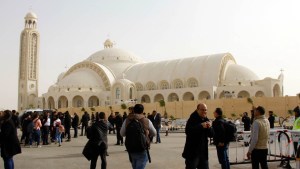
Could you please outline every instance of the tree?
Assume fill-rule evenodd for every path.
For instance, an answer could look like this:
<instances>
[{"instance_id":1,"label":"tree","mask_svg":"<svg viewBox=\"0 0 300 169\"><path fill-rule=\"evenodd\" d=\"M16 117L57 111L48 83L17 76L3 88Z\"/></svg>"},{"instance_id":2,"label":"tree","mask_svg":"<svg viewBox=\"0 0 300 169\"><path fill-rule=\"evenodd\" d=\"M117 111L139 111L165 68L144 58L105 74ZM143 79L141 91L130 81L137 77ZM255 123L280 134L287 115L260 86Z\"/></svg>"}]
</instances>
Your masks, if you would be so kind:
<instances>
[{"instance_id":1,"label":"tree","mask_svg":"<svg viewBox=\"0 0 300 169\"><path fill-rule=\"evenodd\" d=\"M168 118L168 114L167 114L165 105L165 101L163 99L159 101L160 107L164 107L164 118Z\"/></svg>"},{"instance_id":2,"label":"tree","mask_svg":"<svg viewBox=\"0 0 300 169\"><path fill-rule=\"evenodd\" d=\"M121 107L124 111L127 109L127 105L124 103L123 104L122 102Z\"/></svg>"},{"instance_id":3,"label":"tree","mask_svg":"<svg viewBox=\"0 0 300 169\"><path fill-rule=\"evenodd\" d=\"M81 111L85 111L85 109L86 108L82 107Z\"/></svg>"},{"instance_id":4,"label":"tree","mask_svg":"<svg viewBox=\"0 0 300 169\"><path fill-rule=\"evenodd\" d=\"M95 111L95 108L93 107L90 108L91 111Z\"/></svg>"}]
</instances>

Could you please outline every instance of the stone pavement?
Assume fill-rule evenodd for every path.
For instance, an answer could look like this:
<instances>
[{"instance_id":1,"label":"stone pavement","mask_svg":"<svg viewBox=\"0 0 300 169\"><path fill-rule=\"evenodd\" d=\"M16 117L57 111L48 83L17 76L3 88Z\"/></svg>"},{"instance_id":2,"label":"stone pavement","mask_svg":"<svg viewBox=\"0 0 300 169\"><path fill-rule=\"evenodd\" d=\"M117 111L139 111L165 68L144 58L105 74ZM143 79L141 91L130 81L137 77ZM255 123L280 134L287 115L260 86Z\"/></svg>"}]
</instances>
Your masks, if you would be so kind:
<instances>
[{"instance_id":1,"label":"stone pavement","mask_svg":"<svg viewBox=\"0 0 300 169\"><path fill-rule=\"evenodd\" d=\"M40 148L26 148L22 147L22 154L16 155L14 158L16 169L85 169L89 168L89 163L81 153L87 140L86 136L79 136L79 138L72 138L72 142L63 142L61 148L56 144L47 145ZM184 160L181 155L185 141L185 133L170 133L168 137L164 136L164 132L161 135L162 144L152 144L150 152L152 160L152 163L148 163L146 169L185 169ZM118 146L114 145L116 142L116 136L112 134L108 136L109 143L109 147L108 151L109 155L107 158L108 165L107 169L130 169L131 167L125 147L126 146ZM219 169L220 167L217 160L216 151L214 146L209 146L209 164L211 169ZM236 144L231 144L230 153L230 161L235 161L236 158L235 153L235 148ZM242 165L232 165L230 169L240 169L251 168L250 164L246 164ZM239 143L238 155L239 159L242 159L244 153ZM273 162L268 164L270 169L277 168L276 166L279 165L279 162ZM97 164L97 168L100 168L100 157ZM295 163L293 160L292 165L295 169ZM2 160L0 163L1 169L3 165Z\"/></svg>"}]
</instances>

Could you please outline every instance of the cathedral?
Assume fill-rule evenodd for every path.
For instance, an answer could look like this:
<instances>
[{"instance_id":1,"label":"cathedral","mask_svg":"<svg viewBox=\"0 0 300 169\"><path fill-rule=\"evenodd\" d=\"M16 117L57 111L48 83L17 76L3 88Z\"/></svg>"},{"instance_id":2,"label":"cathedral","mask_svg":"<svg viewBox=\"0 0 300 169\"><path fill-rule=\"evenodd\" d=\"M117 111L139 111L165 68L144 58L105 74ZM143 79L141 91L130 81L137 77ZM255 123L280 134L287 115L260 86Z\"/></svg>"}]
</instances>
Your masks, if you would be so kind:
<instances>
[{"instance_id":1,"label":"cathedral","mask_svg":"<svg viewBox=\"0 0 300 169\"><path fill-rule=\"evenodd\" d=\"M257 97L277 97L283 95L283 76L282 72L276 80L268 77L261 79L251 70L237 63L234 58L230 53L224 53L192 57L184 57L180 59L152 62L144 62L142 58L122 49L116 48L111 40L107 39L103 44L103 49L97 51L71 67L65 72L59 73L56 83L50 86L47 92L40 95L38 94L39 46L39 40L40 36L37 29L37 15L30 11L25 17L25 27L21 34L20 44L19 75L18 110L21 111L28 108L35 108L54 109L74 107L87 107L106 106L127 103L153 103L162 100L166 102L199 100L206 99L240 98Z\"/></svg>"}]
</instances>

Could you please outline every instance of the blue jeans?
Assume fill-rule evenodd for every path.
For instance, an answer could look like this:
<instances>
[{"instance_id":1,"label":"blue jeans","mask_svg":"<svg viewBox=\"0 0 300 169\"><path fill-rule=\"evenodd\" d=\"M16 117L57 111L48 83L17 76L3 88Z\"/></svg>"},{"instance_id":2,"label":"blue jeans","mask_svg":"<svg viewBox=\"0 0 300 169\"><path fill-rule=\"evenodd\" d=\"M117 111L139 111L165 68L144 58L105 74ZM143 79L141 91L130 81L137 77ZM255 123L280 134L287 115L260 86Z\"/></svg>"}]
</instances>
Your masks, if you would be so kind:
<instances>
[{"instance_id":1,"label":"blue jeans","mask_svg":"<svg viewBox=\"0 0 300 169\"><path fill-rule=\"evenodd\" d=\"M220 165L221 163L221 168L224 169L230 169L230 164L228 156L228 144L226 144L222 147L218 146L216 146L218 158Z\"/></svg>"},{"instance_id":2,"label":"blue jeans","mask_svg":"<svg viewBox=\"0 0 300 169\"><path fill-rule=\"evenodd\" d=\"M62 133L59 132L59 128L57 126L56 128L56 140L59 144L60 146L61 144L61 137Z\"/></svg>"},{"instance_id":3,"label":"blue jeans","mask_svg":"<svg viewBox=\"0 0 300 169\"><path fill-rule=\"evenodd\" d=\"M156 143L161 143L160 134L160 128L156 128L157 135L156 138Z\"/></svg>"},{"instance_id":4,"label":"blue jeans","mask_svg":"<svg viewBox=\"0 0 300 169\"><path fill-rule=\"evenodd\" d=\"M138 153L130 153L132 168L135 169L144 169L148 160L147 153L145 150L144 152Z\"/></svg>"},{"instance_id":5,"label":"blue jeans","mask_svg":"<svg viewBox=\"0 0 300 169\"><path fill-rule=\"evenodd\" d=\"M41 131L39 130L34 130L33 135L33 140L36 141L37 145L37 147L40 143Z\"/></svg>"},{"instance_id":6,"label":"blue jeans","mask_svg":"<svg viewBox=\"0 0 300 169\"><path fill-rule=\"evenodd\" d=\"M14 164L13 157L3 157L4 165L4 169L14 169Z\"/></svg>"}]
</instances>

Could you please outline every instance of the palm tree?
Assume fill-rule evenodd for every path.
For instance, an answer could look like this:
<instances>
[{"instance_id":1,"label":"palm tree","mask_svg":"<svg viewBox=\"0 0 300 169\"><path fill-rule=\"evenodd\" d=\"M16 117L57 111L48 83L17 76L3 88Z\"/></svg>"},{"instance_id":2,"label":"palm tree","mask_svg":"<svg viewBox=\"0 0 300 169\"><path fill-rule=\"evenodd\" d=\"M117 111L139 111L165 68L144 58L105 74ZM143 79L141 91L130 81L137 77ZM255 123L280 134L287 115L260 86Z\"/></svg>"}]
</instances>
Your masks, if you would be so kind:
<instances>
[{"instance_id":1,"label":"palm tree","mask_svg":"<svg viewBox=\"0 0 300 169\"><path fill-rule=\"evenodd\" d=\"M164 107L164 118L168 118L168 114L167 114L165 105L165 101L163 99L159 101L160 107Z\"/></svg>"}]
</instances>

